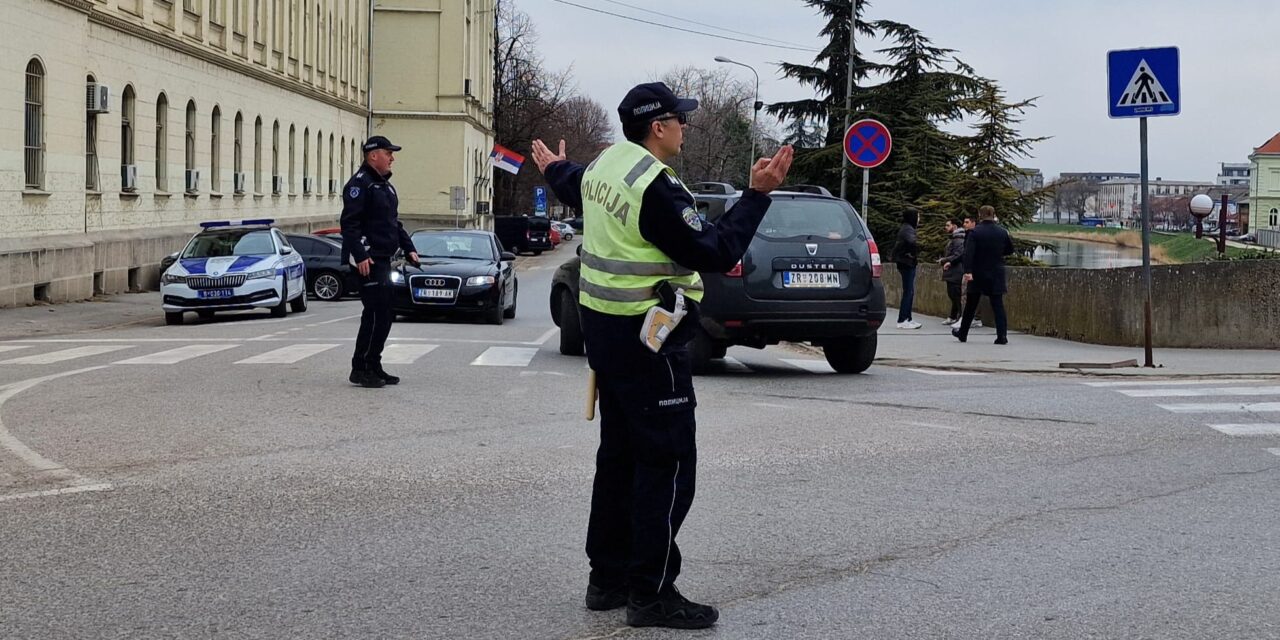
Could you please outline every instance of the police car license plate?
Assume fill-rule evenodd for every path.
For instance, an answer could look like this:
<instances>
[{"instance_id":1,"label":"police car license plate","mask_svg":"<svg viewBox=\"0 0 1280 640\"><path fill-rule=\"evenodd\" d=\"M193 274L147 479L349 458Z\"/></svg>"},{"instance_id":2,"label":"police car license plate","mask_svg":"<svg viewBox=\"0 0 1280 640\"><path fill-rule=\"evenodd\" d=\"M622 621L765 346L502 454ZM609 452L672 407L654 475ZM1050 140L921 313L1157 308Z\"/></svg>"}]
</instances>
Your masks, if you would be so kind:
<instances>
[{"instance_id":1,"label":"police car license plate","mask_svg":"<svg viewBox=\"0 0 1280 640\"><path fill-rule=\"evenodd\" d=\"M453 290L440 289L416 288L414 292L415 297L419 298L438 299L451 299L455 296Z\"/></svg>"},{"instance_id":2,"label":"police car license plate","mask_svg":"<svg viewBox=\"0 0 1280 640\"><path fill-rule=\"evenodd\" d=\"M197 292L198 299L218 299L231 298L234 294L234 290L230 289L213 289L209 290L201 290Z\"/></svg>"},{"instance_id":3,"label":"police car license plate","mask_svg":"<svg viewBox=\"0 0 1280 640\"><path fill-rule=\"evenodd\" d=\"M787 288L838 288L840 284L839 272L808 272L784 271L783 276L783 286Z\"/></svg>"}]
</instances>

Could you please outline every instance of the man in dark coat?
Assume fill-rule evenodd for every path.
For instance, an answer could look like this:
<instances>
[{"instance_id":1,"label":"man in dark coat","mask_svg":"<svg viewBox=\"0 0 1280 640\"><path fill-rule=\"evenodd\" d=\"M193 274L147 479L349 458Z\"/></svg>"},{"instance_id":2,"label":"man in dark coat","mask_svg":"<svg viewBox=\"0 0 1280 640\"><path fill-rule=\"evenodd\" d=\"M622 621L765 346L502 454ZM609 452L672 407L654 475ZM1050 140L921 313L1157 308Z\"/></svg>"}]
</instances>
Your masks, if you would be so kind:
<instances>
[{"instance_id":1,"label":"man in dark coat","mask_svg":"<svg viewBox=\"0 0 1280 640\"><path fill-rule=\"evenodd\" d=\"M994 207L982 206L979 210L979 223L966 239L963 258L964 280L968 285L967 296L960 328L952 331L953 336L965 343L981 297L986 296L990 299L996 322L997 337L994 343L1000 345L1007 344L1007 321L1003 298L1007 291L1004 257L1012 254L1014 250L1012 239L1008 232L996 223Z\"/></svg>"},{"instance_id":2,"label":"man in dark coat","mask_svg":"<svg viewBox=\"0 0 1280 640\"><path fill-rule=\"evenodd\" d=\"M961 319L961 302L964 271L963 266L963 256L965 244L966 231L957 219L949 219L944 225L949 238L945 253L938 261L942 266L942 278L946 284L948 297L951 303L951 310L943 324L954 324Z\"/></svg>"},{"instance_id":3,"label":"man in dark coat","mask_svg":"<svg viewBox=\"0 0 1280 640\"><path fill-rule=\"evenodd\" d=\"M914 322L912 315L915 291L915 280L918 263L918 244L916 228L918 224L918 211L908 210L902 214L902 221L894 251L894 260L902 280L902 292L897 325L898 329L919 329L921 324Z\"/></svg>"}]
</instances>

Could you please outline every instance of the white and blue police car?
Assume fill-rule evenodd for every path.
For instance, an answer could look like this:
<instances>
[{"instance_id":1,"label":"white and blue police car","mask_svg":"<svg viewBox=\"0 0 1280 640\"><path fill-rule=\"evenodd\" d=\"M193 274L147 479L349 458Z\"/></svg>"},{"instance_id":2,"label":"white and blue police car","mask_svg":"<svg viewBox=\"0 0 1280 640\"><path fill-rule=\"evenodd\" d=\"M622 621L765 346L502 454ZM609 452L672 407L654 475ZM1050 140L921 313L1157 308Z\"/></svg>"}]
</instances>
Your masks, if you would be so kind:
<instances>
[{"instance_id":1,"label":"white and blue police car","mask_svg":"<svg viewBox=\"0 0 1280 640\"><path fill-rule=\"evenodd\" d=\"M185 312L195 312L202 318L212 317L215 312L269 307L273 317L284 317L289 311L304 312L307 308L305 265L303 259L288 243L284 236L269 219L218 221L201 223L202 230L193 236L174 262L161 276L161 293L166 325L182 324Z\"/></svg>"}]
</instances>

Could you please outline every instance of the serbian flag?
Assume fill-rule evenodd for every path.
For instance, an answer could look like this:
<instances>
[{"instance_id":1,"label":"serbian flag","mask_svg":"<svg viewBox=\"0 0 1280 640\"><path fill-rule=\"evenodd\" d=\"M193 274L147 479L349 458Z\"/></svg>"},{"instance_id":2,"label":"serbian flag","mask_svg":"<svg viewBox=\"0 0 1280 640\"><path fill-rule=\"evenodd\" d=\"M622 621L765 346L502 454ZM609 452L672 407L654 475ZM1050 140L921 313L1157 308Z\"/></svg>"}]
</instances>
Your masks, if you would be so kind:
<instances>
[{"instance_id":1,"label":"serbian flag","mask_svg":"<svg viewBox=\"0 0 1280 640\"><path fill-rule=\"evenodd\" d=\"M525 157L498 144L495 144L490 156L491 163L496 167L513 174L517 174L525 161Z\"/></svg>"}]
</instances>

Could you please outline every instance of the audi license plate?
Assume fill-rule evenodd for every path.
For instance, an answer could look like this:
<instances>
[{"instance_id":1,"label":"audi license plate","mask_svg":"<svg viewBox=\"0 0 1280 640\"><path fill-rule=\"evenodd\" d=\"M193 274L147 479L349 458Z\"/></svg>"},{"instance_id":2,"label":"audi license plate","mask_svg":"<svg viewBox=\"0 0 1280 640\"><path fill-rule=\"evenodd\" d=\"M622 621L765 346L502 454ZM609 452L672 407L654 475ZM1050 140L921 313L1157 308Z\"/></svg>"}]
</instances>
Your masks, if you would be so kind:
<instances>
[{"instance_id":1,"label":"audi license plate","mask_svg":"<svg viewBox=\"0 0 1280 640\"><path fill-rule=\"evenodd\" d=\"M419 298L436 299L451 299L455 296L453 290L441 289L415 288L414 293L415 297Z\"/></svg>"},{"instance_id":2,"label":"audi license plate","mask_svg":"<svg viewBox=\"0 0 1280 640\"><path fill-rule=\"evenodd\" d=\"M783 276L783 286L787 288L840 288L840 281L839 272L811 271L784 271Z\"/></svg>"},{"instance_id":3,"label":"audi license plate","mask_svg":"<svg viewBox=\"0 0 1280 640\"><path fill-rule=\"evenodd\" d=\"M213 289L209 290L201 290L197 292L198 299L220 299L231 298L234 294L234 290L230 289Z\"/></svg>"}]
</instances>

